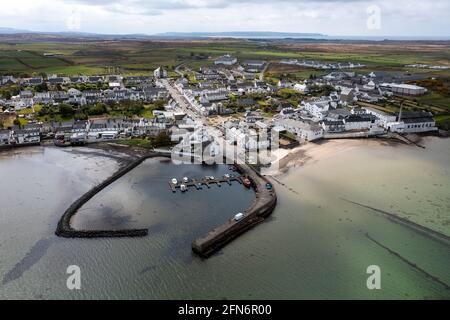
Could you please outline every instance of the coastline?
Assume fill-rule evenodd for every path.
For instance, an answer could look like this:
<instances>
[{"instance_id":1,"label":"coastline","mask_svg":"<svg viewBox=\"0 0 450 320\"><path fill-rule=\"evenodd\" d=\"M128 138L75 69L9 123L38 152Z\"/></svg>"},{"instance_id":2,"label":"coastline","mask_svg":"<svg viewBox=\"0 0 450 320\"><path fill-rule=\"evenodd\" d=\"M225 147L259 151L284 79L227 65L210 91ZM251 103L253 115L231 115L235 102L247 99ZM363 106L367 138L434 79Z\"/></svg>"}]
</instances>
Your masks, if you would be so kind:
<instances>
[{"instance_id":1,"label":"coastline","mask_svg":"<svg viewBox=\"0 0 450 320\"><path fill-rule=\"evenodd\" d=\"M356 139L336 139L320 140L307 143L288 151L284 150L279 160L277 160L278 167L274 169L268 169L265 173L266 176L279 177L289 173L291 169L301 167L317 161L325 160L346 152L350 152L356 148L363 146L380 147L392 147L397 148L401 147L422 148L426 148L427 140L429 136L424 137L416 135L411 135L407 138L412 141L411 145L399 140L391 138L378 138ZM431 137L439 139L446 139L447 137Z\"/></svg>"},{"instance_id":2,"label":"coastline","mask_svg":"<svg viewBox=\"0 0 450 320\"><path fill-rule=\"evenodd\" d=\"M407 291L413 299L434 293L438 299L449 295L445 292L437 291L435 284L411 269L397 258L393 259L390 253L367 240L362 233L357 233L359 229L369 232L372 237L430 273L449 283L445 270L448 255L442 245L421 236L415 236L404 228L375 215L367 215L366 210L355 207L353 211L344 212L352 206L338 203L339 207L335 209L326 203L311 200L310 193L303 193L303 186L297 189L303 197L299 198L275 185L278 189L280 204L268 222L261 224L250 233L246 234L210 260L203 260L191 254L189 246L190 239L185 239L187 245L183 252L176 251L176 257L167 258L167 248L154 243L151 237L134 239L130 238L90 240L66 240L54 237L57 246L52 247L58 253L43 256L40 263L27 270L23 280L16 280L18 284L25 283L32 276L38 276L40 271L47 272L48 265L56 265L56 258L65 257L71 262L74 254L80 257L79 263L83 265L91 260L94 255L104 266L120 266L115 271L125 278L142 277L143 281L153 282L163 280L177 297L191 296L178 285L177 271L185 272L193 267L192 274L198 276L193 280L207 288L210 281L217 281L219 287L232 287L244 292L243 297L246 293L243 279L252 279L252 273L262 275L249 285L253 289L258 287L259 280L266 285L267 276L263 273L291 275L281 279L283 284L288 284L287 288L267 290L267 286L262 286L255 298L274 297L287 292L297 298L319 297L320 292L299 293L295 290L300 286L317 286L316 279L323 279L320 285L326 286L331 281L330 289L335 285L331 278L326 275L342 271L339 267L349 261L354 261L352 269L336 285L347 282L358 285L358 279L354 280L354 273L363 270L357 259L368 251L378 263L391 267L395 289L386 287L383 293L385 298L400 297ZM179 269L166 271L167 261L179 261ZM93 283L100 291L104 282L104 278L93 278ZM13 281L5 287L7 294L15 294ZM399 274L405 274L410 284L395 280ZM59 219L61 212L71 204L67 203L63 210L54 210L55 219ZM12 252L10 261L19 261L24 255L14 256ZM34 252L38 249L28 249L27 243L20 252ZM381 224L372 226L363 225L364 220ZM220 300L222 292L213 292L212 296ZM333 298L337 293L332 290L325 296ZM54 218L49 230L52 234L56 223ZM133 252L129 253L128 243L133 243ZM322 263L314 264L315 261L329 261L325 267ZM314 163L308 161L304 168L296 168L303 170ZM5 266L5 270L12 270L14 264ZM144 298L148 292L147 286L141 294ZM204 270L205 263L212 266L209 270ZM217 274L225 274L224 279L217 278ZM237 278L234 270L242 269ZM278 262L289 257L289 263ZM14 244L13 240L6 240L6 244ZM64 297L64 291L54 293ZM107 171L108 175L117 170L117 165L116 169ZM168 297L156 292L155 296ZM410 146L406 148L423 152ZM93 275L98 265L93 265ZM287 176L295 174L293 169ZM398 231L400 235L394 235L393 231ZM430 259L428 252L434 253ZM174 242L172 249L179 244ZM50 277L49 281L58 281ZM134 286L129 290L138 290ZM427 264L430 260L435 264ZM35 244L31 241L30 248ZM319 275L325 275L325 279Z\"/></svg>"},{"instance_id":3,"label":"coastline","mask_svg":"<svg viewBox=\"0 0 450 320\"><path fill-rule=\"evenodd\" d=\"M341 185L346 189L332 189L335 193L329 195L331 201L344 201L351 205L374 212L387 219L403 225L409 229L449 246L450 240L448 227L449 217L442 212L448 204L444 197L431 201L429 194L430 186L435 189L439 188L434 196L441 192L440 188L445 188L446 182L438 182L431 179L427 187L413 178L411 181L408 177L401 181L395 178L398 174L403 177L406 173L414 174L416 170L420 170L425 174L429 174L425 170L437 170L436 174L446 175L445 166L437 168L428 160L433 159L438 147L443 147L438 143L446 138L440 137L420 137L415 141L424 147L418 147L414 144L409 145L391 140L374 139L329 140L318 143L310 143L295 149L280 162L280 169L272 175L267 175L270 179L298 196L305 197L305 191L292 183L301 179L312 179L319 182L316 188L327 188L330 183ZM367 187L364 196L358 192L363 183ZM405 154L407 160L398 161L397 154ZM341 182L346 176L354 174L351 181ZM440 157L441 165L445 160L445 154ZM390 193L385 190L388 186L394 189ZM350 164L358 163L358 171ZM404 168L410 164L405 161L412 161L408 171ZM424 200L418 190L423 190ZM424 169L415 168L418 164ZM375 181L381 184L375 187ZM340 171L337 175L332 171ZM373 168L373 173L368 171Z\"/></svg>"}]
</instances>

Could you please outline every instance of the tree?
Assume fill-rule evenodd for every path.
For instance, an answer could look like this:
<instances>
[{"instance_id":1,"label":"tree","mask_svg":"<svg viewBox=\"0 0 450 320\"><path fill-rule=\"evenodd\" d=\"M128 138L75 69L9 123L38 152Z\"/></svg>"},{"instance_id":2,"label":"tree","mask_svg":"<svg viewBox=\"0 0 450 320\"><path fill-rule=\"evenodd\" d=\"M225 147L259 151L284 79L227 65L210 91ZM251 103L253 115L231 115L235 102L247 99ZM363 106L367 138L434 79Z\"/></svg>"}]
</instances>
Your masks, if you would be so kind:
<instances>
[{"instance_id":1,"label":"tree","mask_svg":"<svg viewBox=\"0 0 450 320\"><path fill-rule=\"evenodd\" d=\"M163 110L165 105L165 101L163 100L158 100L154 102L155 110Z\"/></svg>"},{"instance_id":2,"label":"tree","mask_svg":"<svg viewBox=\"0 0 450 320\"><path fill-rule=\"evenodd\" d=\"M61 116L66 117L73 116L74 112L72 106L65 104L61 104L59 107L59 111L61 115Z\"/></svg>"},{"instance_id":3,"label":"tree","mask_svg":"<svg viewBox=\"0 0 450 320\"><path fill-rule=\"evenodd\" d=\"M91 115L101 115L107 113L107 109L106 105L102 103L99 103L93 106L90 106L87 111L88 114Z\"/></svg>"},{"instance_id":4,"label":"tree","mask_svg":"<svg viewBox=\"0 0 450 320\"><path fill-rule=\"evenodd\" d=\"M154 140L154 144L156 147L165 146L171 144L171 139L169 135L164 131L163 131L157 135Z\"/></svg>"},{"instance_id":5,"label":"tree","mask_svg":"<svg viewBox=\"0 0 450 320\"><path fill-rule=\"evenodd\" d=\"M48 87L46 82L43 83L36 86L35 87L36 92L43 92L48 91Z\"/></svg>"}]
</instances>

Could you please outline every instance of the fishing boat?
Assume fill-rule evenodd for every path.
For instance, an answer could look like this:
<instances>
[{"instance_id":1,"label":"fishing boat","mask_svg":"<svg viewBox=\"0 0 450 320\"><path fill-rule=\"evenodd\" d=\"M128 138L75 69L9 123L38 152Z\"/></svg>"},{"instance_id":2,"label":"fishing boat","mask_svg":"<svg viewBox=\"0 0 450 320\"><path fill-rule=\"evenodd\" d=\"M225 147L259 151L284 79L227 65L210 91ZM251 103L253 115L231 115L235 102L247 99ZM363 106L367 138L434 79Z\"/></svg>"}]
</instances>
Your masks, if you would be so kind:
<instances>
[{"instance_id":1,"label":"fishing boat","mask_svg":"<svg viewBox=\"0 0 450 320\"><path fill-rule=\"evenodd\" d=\"M189 181L190 180L186 177L184 177L183 180L184 183L188 183Z\"/></svg>"},{"instance_id":2,"label":"fishing boat","mask_svg":"<svg viewBox=\"0 0 450 320\"><path fill-rule=\"evenodd\" d=\"M174 183L176 185L178 183L177 179L173 178L171 181L173 185Z\"/></svg>"},{"instance_id":3,"label":"fishing boat","mask_svg":"<svg viewBox=\"0 0 450 320\"><path fill-rule=\"evenodd\" d=\"M230 174L226 174L225 173L224 178L228 178L226 179L230 178Z\"/></svg>"},{"instance_id":4,"label":"fishing boat","mask_svg":"<svg viewBox=\"0 0 450 320\"><path fill-rule=\"evenodd\" d=\"M184 184L183 183L180 187L180 190L183 192L187 191L187 186Z\"/></svg>"}]
</instances>

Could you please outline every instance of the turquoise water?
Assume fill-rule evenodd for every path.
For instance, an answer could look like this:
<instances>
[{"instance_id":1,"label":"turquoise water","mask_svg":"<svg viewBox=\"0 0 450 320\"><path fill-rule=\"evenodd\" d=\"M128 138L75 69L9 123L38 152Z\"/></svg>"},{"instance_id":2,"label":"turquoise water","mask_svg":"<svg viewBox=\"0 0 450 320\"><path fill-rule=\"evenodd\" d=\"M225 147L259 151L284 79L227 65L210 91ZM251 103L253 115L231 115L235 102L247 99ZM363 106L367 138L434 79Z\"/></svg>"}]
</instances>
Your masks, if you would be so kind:
<instances>
[{"instance_id":1,"label":"turquoise water","mask_svg":"<svg viewBox=\"0 0 450 320\"><path fill-rule=\"evenodd\" d=\"M53 236L54 228L62 212L72 201L118 168L115 160L97 155L75 153L69 150L35 148L0 154L1 202L0 219L0 298L19 298L70 299L78 298L125 299L227 298L232 299L335 299L435 299L450 298L449 291L368 239L366 234L446 283L450 284L450 250L447 246L418 234L406 227L394 223L368 209L356 206L341 199L347 199L408 217L448 235L449 204L449 161L450 140L433 139L426 142L427 150L405 146L384 146L361 141L321 145L313 148L308 163L276 178L287 187L275 183L280 201L272 217L236 240L210 259L204 261L190 253L190 241L207 231L212 225L229 218L242 206L252 201L253 195L238 185L173 195L168 188L166 176L205 175L204 170L217 170L213 175L220 175L227 168L175 167L158 161L146 163L105 190L86 205L73 222L74 226L149 226L150 236L142 239L60 239ZM366 267L379 264L382 274L382 290L372 292L366 288ZM66 267L75 264L81 268L82 290L72 292L66 288ZM328 151L332 155L314 158L314 152Z\"/></svg>"}]
</instances>

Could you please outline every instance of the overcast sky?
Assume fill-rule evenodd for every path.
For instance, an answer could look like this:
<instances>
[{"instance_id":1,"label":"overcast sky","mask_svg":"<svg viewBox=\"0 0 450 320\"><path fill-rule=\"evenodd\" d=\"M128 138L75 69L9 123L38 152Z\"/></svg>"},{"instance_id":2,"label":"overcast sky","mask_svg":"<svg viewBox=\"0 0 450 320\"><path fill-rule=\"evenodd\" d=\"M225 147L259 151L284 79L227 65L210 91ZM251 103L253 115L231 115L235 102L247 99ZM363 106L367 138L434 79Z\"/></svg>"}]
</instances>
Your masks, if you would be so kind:
<instances>
[{"instance_id":1,"label":"overcast sky","mask_svg":"<svg viewBox=\"0 0 450 320\"><path fill-rule=\"evenodd\" d=\"M115 0L14 0L1 2L0 26L38 31L75 31L114 34L180 32L257 31L268 31L322 33L330 35L399 36L450 36L450 0L284 0Z\"/></svg>"}]
</instances>

